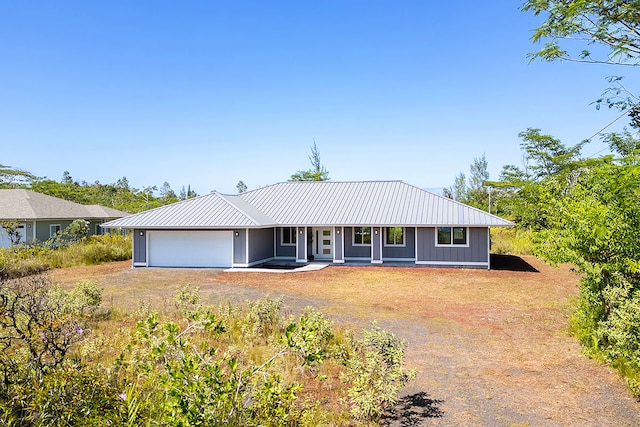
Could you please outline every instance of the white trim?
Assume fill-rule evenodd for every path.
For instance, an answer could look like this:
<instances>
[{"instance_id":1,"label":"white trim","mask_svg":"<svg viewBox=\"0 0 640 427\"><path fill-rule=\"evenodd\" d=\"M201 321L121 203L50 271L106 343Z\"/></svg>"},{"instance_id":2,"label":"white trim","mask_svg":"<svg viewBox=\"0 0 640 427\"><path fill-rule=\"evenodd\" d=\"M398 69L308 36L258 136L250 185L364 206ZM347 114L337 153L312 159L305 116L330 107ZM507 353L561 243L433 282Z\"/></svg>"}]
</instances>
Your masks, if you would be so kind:
<instances>
[{"instance_id":1,"label":"white trim","mask_svg":"<svg viewBox=\"0 0 640 427\"><path fill-rule=\"evenodd\" d=\"M447 261L416 261L416 265L430 265L463 266L487 266L489 262L469 262Z\"/></svg>"},{"instance_id":2,"label":"white trim","mask_svg":"<svg viewBox=\"0 0 640 427\"><path fill-rule=\"evenodd\" d=\"M414 234L415 232L414 239L415 249L414 256L415 254L415 259L418 260L418 228L416 225L415 229Z\"/></svg>"},{"instance_id":3,"label":"white trim","mask_svg":"<svg viewBox=\"0 0 640 427\"><path fill-rule=\"evenodd\" d=\"M57 233L62 231L62 229L61 224L49 224L49 238L55 237ZM52 227L58 227L58 230L53 235L51 232Z\"/></svg>"},{"instance_id":4,"label":"white trim","mask_svg":"<svg viewBox=\"0 0 640 427\"><path fill-rule=\"evenodd\" d=\"M434 230L435 242L435 247L439 247L456 248L470 247L470 235L469 228L471 227L465 226L436 226ZM438 243L438 228L451 228L451 239L452 243L446 244L442 244ZM453 229L456 228L466 228L465 236L466 234L466 244L453 244L453 233L454 235Z\"/></svg>"},{"instance_id":5,"label":"white trim","mask_svg":"<svg viewBox=\"0 0 640 427\"><path fill-rule=\"evenodd\" d=\"M487 259L488 257L487 266L487 270L490 270L491 266L490 265L490 258L491 242L490 227L487 227Z\"/></svg>"},{"instance_id":6,"label":"white trim","mask_svg":"<svg viewBox=\"0 0 640 427\"><path fill-rule=\"evenodd\" d=\"M416 261L416 258L383 258L383 261L386 262L412 262Z\"/></svg>"},{"instance_id":7,"label":"white trim","mask_svg":"<svg viewBox=\"0 0 640 427\"><path fill-rule=\"evenodd\" d=\"M388 227L384 226L386 227L382 227L383 236L384 240L384 247L406 247L406 227L402 226L398 226ZM403 243L401 244L389 244L387 241L387 230L391 228L402 228Z\"/></svg>"},{"instance_id":8,"label":"white trim","mask_svg":"<svg viewBox=\"0 0 640 427\"><path fill-rule=\"evenodd\" d=\"M273 250L274 257L278 256L277 255L277 227L273 227L274 232L273 241L274 242L273 245L274 245Z\"/></svg>"},{"instance_id":9,"label":"white trim","mask_svg":"<svg viewBox=\"0 0 640 427\"><path fill-rule=\"evenodd\" d=\"M132 267L147 267L147 263L146 262L142 263L144 262L133 262L132 265Z\"/></svg>"},{"instance_id":10,"label":"white trim","mask_svg":"<svg viewBox=\"0 0 640 427\"><path fill-rule=\"evenodd\" d=\"M352 246L361 247L371 246L372 243L355 243L355 237L356 233L355 232L356 228L369 228L369 234L371 242L373 242L373 227L369 226L353 226L352 228L351 226L352 234L351 232L352 238ZM363 241L364 239L364 234L363 236Z\"/></svg>"},{"instance_id":11,"label":"white trim","mask_svg":"<svg viewBox=\"0 0 640 427\"><path fill-rule=\"evenodd\" d=\"M383 264L383 261L381 260L372 260L371 263L374 264Z\"/></svg>"},{"instance_id":12,"label":"white trim","mask_svg":"<svg viewBox=\"0 0 640 427\"><path fill-rule=\"evenodd\" d=\"M334 260L333 263L337 264L341 264L345 263L345 260Z\"/></svg>"}]
</instances>

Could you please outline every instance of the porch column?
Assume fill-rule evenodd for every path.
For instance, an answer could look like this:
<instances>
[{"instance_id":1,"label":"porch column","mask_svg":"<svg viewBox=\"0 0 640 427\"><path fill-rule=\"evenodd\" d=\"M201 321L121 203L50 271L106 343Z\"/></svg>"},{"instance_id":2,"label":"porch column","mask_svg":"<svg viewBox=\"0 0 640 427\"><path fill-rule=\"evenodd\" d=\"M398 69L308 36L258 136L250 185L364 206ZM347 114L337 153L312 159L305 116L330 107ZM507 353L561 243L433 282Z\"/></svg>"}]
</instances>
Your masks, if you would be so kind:
<instances>
[{"instance_id":1,"label":"porch column","mask_svg":"<svg viewBox=\"0 0 640 427\"><path fill-rule=\"evenodd\" d=\"M372 264L382 264L382 227L371 227L372 235L371 253L372 259Z\"/></svg>"}]
</instances>

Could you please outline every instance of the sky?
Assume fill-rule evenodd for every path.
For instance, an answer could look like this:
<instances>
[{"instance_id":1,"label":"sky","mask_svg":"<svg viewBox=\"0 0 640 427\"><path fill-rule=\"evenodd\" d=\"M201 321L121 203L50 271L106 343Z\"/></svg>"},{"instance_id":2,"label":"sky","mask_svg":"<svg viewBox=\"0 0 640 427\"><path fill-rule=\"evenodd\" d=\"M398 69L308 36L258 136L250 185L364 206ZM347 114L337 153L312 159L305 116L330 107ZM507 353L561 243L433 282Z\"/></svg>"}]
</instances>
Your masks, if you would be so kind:
<instances>
[{"instance_id":1,"label":"sky","mask_svg":"<svg viewBox=\"0 0 640 427\"><path fill-rule=\"evenodd\" d=\"M474 159L486 156L491 179L498 179L502 165L523 163L518 134L531 126L571 146L595 134L621 114L616 110L596 109L593 103L608 86L606 76L631 74L628 69L566 62L530 62L526 55L537 48L528 39L543 19L520 11L518 1L498 0L488 1L290 1L75 1L35 2L0 0L0 164L58 181L67 170L74 180L107 184L124 177L137 189L169 183L176 192L188 186L199 195L214 191L233 194L240 179L251 189L287 180L293 172L311 168L309 157L314 140L332 181L401 180L426 189L449 187L460 172L467 174ZM597 138L583 149L583 155L601 154L606 146ZM620 130L626 121L620 120L606 130Z\"/></svg>"}]
</instances>

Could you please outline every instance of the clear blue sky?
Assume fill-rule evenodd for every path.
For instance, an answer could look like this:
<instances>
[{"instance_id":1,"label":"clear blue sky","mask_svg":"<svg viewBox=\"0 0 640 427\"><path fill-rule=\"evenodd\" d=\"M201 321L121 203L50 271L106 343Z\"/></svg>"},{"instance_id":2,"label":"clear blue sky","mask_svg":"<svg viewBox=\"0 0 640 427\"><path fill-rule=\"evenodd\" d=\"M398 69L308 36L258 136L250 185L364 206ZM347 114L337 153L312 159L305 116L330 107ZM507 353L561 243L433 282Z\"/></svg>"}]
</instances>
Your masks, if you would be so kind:
<instances>
[{"instance_id":1,"label":"clear blue sky","mask_svg":"<svg viewBox=\"0 0 640 427\"><path fill-rule=\"evenodd\" d=\"M503 164L521 164L519 132L534 126L570 145L594 134L618 115L618 111L597 111L591 104L607 86L605 76L630 74L628 69L567 63L531 63L525 56L535 48L528 39L541 20L518 10L519 1L285 1L71 1L37 2L0 0L0 164L22 169L42 177L60 180L65 169L78 181L114 183L124 175L136 189L168 182L176 192L188 185L201 195L214 190L235 194L237 181L244 180L249 189L287 180L293 172L309 168L310 147L315 140L332 180L398 179L424 188L449 187L458 173L466 172L475 158L486 155L492 179L497 179ZM596 141L582 151L587 155L599 152L605 145ZM622 127L623 119L610 129Z\"/></svg>"}]
</instances>

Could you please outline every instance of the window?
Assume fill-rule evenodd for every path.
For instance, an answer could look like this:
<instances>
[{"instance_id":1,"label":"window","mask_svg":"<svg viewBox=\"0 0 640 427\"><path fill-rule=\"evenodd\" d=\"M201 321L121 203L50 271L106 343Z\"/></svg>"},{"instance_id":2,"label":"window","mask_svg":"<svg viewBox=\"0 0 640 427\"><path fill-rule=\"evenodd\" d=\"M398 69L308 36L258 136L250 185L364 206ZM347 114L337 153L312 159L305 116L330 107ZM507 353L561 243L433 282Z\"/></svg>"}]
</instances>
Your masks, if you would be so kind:
<instances>
[{"instance_id":1,"label":"window","mask_svg":"<svg viewBox=\"0 0 640 427\"><path fill-rule=\"evenodd\" d=\"M60 233L61 229L61 225L59 224L51 224L50 227L50 237L54 237Z\"/></svg>"},{"instance_id":2,"label":"window","mask_svg":"<svg viewBox=\"0 0 640 427\"><path fill-rule=\"evenodd\" d=\"M405 246L404 237L404 227L387 227L385 235L385 246Z\"/></svg>"},{"instance_id":3,"label":"window","mask_svg":"<svg viewBox=\"0 0 640 427\"><path fill-rule=\"evenodd\" d=\"M297 240L297 231L296 227L283 227L282 230L282 242L281 242L283 246L291 246L296 244Z\"/></svg>"},{"instance_id":4,"label":"window","mask_svg":"<svg viewBox=\"0 0 640 427\"><path fill-rule=\"evenodd\" d=\"M353 245L371 245L371 227L353 227Z\"/></svg>"},{"instance_id":5,"label":"window","mask_svg":"<svg viewBox=\"0 0 640 427\"><path fill-rule=\"evenodd\" d=\"M467 227L437 227L437 245L458 245L467 246Z\"/></svg>"}]
</instances>

